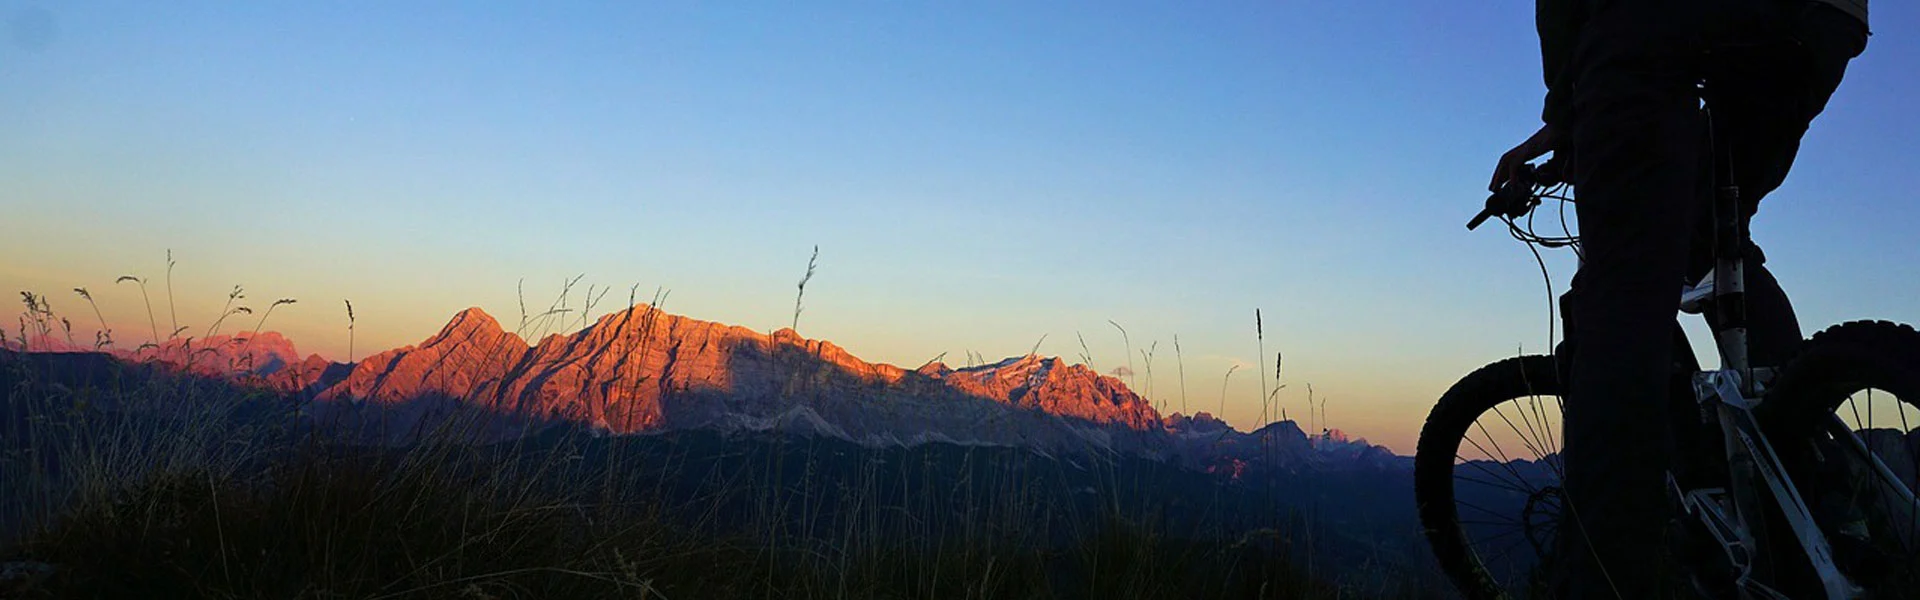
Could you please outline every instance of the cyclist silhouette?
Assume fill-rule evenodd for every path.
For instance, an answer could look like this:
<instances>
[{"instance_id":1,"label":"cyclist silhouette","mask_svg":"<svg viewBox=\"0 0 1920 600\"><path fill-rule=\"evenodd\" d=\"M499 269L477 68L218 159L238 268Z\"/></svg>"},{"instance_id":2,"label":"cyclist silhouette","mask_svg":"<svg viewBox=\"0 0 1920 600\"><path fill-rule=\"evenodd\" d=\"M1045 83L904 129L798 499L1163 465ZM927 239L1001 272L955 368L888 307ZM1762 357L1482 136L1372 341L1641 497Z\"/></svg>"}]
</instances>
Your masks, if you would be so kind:
<instances>
[{"instance_id":1,"label":"cyclist silhouette","mask_svg":"<svg viewBox=\"0 0 1920 600\"><path fill-rule=\"evenodd\" d=\"M1676 526L1665 488L1673 448L1667 413L1677 300L1686 284L1701 279L1711 267L1711 165L1704 151L1708 139L1730 151L1733 180L1739 187L1743 219L1750 219L1762 197L1780 185L1796 156L1802 136L1836 89L1850 60L1864 50L1868 34L1866 0L1537 0L1536 15L1548 91L1541 130L1500 158L1490 186L1499 189L1529 160L1554 152L1578 194L1577 211L1584 250L1582 264L1562 302L1571 372L1564 417L1564 488L1577 522L1560 536L1563 567L1554 587L1566 598L1661 598L1676 593L1669 529ZM1803 336L1785 293L1764 267L1765 256L1751 244L1743 252L1751 360L1756 367L1780 366L1791 357ZM1701 81L1714 93L1711 128L1699 111Z\"/></svg>"}]
</instances>

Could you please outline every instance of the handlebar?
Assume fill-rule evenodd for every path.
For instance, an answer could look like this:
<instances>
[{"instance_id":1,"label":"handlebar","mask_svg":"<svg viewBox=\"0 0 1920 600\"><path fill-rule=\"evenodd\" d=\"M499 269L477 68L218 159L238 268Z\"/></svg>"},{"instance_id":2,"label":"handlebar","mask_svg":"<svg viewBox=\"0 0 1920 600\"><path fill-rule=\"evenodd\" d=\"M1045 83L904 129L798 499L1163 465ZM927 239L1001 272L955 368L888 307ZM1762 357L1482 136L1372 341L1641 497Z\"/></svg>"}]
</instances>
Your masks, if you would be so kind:
<instances>
[{"instance_id":1,"label":"handlebar","mask_svg":"<svg viewBox=\"0 0 1920 600\"><path fill-rule=\"evenodd\" d=\"M1509 219L1523 216L1540 202L1533 192L1537 188L1557 186L1561 181L1561 166L1556 158L1539 165L1523 165L1517 174L1489 197L1483 210L1467 223L1467 228L1471 231L1493 216L1502 215Z\"/></svg>"}]
</instances>

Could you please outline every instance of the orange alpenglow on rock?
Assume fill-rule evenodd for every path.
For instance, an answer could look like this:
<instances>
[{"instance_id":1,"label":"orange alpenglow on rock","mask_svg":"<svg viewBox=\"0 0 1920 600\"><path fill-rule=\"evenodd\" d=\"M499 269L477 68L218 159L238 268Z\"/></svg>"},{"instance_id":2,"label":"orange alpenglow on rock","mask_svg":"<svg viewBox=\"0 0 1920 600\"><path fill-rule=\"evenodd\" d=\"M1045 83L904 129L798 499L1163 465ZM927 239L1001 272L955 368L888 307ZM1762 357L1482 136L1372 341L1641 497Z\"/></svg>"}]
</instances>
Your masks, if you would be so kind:
<instances>
[{"instance_id":1,"label":"orange alpenglow on rock","mask_svg":"<svg viewBox=\"0 0 1920 600\"><path fill-rule=\"evenodd\" d=\"M803 338L789 328L766 334L741 327L690 319L642 305L607 315L574 334L548 336L532 347L477 307L460 311L439 333L420 343L373 355L356 365L349 377L318 394L321 400L350 399L392 403L428 396L455 398L503 412L559 416L624 433L678 426L696 426L731 417L778 419L793 411L836 412L862 402L886 402L907 413L929 402L951 404L969 399L1137 430L1160 429L1161 418L1148 403L1115 379L1054 358L1023 357L988 366L957 370L935 363L911 372L892 365L865 362L833 343Z\"/></svg>"},{"instance_id":2,"label":"orange alpenglow on rock","mask_svg":"<svg viewBox=\"0 0 1920 600\"><path fill-rule=\"evenodd\" d=\"M1028 355L959 370L935 361L913 370L863 361L831 342L807 339L788 328L768 333L669 314L644 304L603 316L577 333L547 335L532 345L477 307L458 312L439 332L417 344L381 352L353 364L331 363L315 355L299 361L291 343L277 333L185 340L120 353L123 359L156 363L315 400L312 414L324 422L372 427L372 435L399 443L413 438L450 409L486 417L473 433L480 440L522 435L543 424L572 423L610 434L699 429L830 436L868 445L909 445L932 442L1025 447L1049 451L1114 451L1239 473L1249 464L1286 468L1329 461L1387 464L1394 458L1386 451L1332 430L1312 439L1293 422L1283 420L1243 434L1209 413L1163 416L1118 379L1056 357Z\"/></svg>"}]
</instances>

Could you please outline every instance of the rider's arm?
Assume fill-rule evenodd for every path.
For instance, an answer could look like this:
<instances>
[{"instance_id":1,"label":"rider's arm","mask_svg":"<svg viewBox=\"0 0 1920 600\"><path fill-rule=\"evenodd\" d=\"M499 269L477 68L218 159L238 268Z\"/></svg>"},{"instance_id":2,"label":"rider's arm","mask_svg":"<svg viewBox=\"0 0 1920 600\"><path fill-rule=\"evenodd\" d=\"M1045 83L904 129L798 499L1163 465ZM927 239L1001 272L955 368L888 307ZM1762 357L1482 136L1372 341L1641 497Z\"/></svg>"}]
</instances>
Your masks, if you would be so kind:
<instances>
[{"instance_id":1,"label":"rider's arm","mask_svg":"<svg viewBox=\"0 0 1920 600\"><path fill-rule=\"evenodd\" d=\"M1586 7L1582 0L1536 0L1536 25L1540 39L1544 80L1548 88L1542 119L1548 125L1559 125L1569 110L1572 75L1570 65L1575 44L1586 15Z\"/></svg>"}]
</instances>

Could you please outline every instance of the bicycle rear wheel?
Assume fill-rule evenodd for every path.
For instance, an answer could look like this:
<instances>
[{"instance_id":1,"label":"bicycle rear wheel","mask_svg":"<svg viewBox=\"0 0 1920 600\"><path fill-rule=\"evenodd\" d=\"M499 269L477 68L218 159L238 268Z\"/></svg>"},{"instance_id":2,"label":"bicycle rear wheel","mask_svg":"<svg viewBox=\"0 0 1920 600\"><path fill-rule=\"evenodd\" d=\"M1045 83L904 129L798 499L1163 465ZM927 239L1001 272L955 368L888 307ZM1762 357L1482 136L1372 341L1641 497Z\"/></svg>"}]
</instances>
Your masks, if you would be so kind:
<instances>
[{"instance_id":1,"label":"bicycle rear wheel","mask_svg":"<svg viewBox=\"0 0 1920 600\"><path fill-rule=\"evenodd\" d=\"M1415 457L1415 494L1423 527L1442 569L1464 595L1473 600L1507 597L1544 587L1543 566L1555 544L1562 506L1561 489L1562 470L1559 455L1563 388L1552 356L1522 356L1486 365L1452 386L1433 408L1421 432Z\"/></svg>"},{"instance_id":2,"label":"bicycle rear wheel","mask_svg":"<svg viewBox=\"0 0 1920 600\"><path fill-rule=\"evenodd\" d=\"M1826 329L1809 340L1798 357L1781 372L1757 414L1832 548L1836 565L1851 581L1868 589L1871 598L1920 598L1920 509L1913 497L1920 475L1920 332L1899 323L1860 321Z\"/></svg>"}]
</instances>

